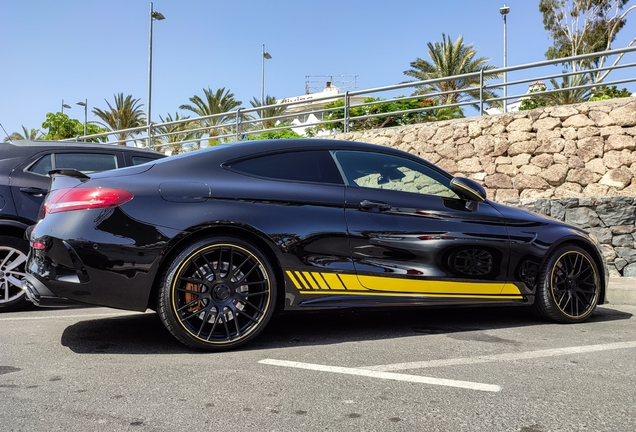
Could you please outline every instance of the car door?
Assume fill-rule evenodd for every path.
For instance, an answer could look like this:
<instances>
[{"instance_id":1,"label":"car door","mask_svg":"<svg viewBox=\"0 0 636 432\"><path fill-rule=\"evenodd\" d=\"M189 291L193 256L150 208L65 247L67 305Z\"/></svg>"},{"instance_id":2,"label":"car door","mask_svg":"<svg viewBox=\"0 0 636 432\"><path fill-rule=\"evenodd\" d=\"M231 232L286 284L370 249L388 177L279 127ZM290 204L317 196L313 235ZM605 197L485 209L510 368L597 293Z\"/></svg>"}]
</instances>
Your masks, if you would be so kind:
<instances>
[{"instance_id":1,"label":"car door","mask_svg":"<svg viewBox=\"0 0 636 432\"><path fill-rule=\"evenodd\" d=\"M41 153L27 160L15 168L10 177L10 183L17 214L21 217L34 222L37 218L40 207L49 189L51 181L47 173L53 169L70 168L88 173L113 169L121 165L118 152L111 153L95 152L80 150L57 150L53 152Z\"/></svg>"},{"instance_id":2,"label":"car door","mask_svg":"<svg viewBox=\"0 0 636 432\"><path fill-rule=\"evenodd\" d=\"M480 202L478 206L466 206L467 202L450 189L450 177L432 167L418 161L395 155L357 151L334 151L334 155L346 180L345 214L350 240L351 255L361 288L389 295L423 295L428 297L473 298L493 298L519 292L506 284L506 272L510 244L507 230L502 215L486 202Z\"/></svg>"}]
</instances>

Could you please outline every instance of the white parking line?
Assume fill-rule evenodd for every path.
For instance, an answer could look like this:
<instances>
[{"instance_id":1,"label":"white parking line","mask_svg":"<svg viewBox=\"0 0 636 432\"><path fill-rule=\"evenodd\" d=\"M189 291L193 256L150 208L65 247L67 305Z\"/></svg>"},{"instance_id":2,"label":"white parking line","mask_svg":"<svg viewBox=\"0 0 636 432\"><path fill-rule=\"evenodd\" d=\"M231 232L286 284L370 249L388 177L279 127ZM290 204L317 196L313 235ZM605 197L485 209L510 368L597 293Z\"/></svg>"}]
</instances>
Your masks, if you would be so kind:
<instances>
[{"instance_id":1,"label":"white parking line","mask_svg":"<svg viewBox=\"0 0 636 432\"><path fill-rule=\"evenodd\" d=\"M331 366L289 361L270 359L265 359L258 362L262 364L326 372L362 376L374 378L437 385L469 389L474 390L493 392L499 392L502 388L496 385L477 383L473 382L452 380L429 377L402 374L370 370L366 369Z\"/></svg>"},{"instance_id":2,"label":"white parking line","mask_svg":"<svg viewBox=\"0 0 636 432\"><path fill-rule=\"evenodd\" d=\"M597 352L611 350L636 348L636 341L620 342L605 344L561 348L533 351L480 356L464 358L444 359L402 363L364 367L361 369L376 371L394 371L458 365L463 365L493 362L501 362L560 356L566 355Z\"/></svg>"}]
</instances>

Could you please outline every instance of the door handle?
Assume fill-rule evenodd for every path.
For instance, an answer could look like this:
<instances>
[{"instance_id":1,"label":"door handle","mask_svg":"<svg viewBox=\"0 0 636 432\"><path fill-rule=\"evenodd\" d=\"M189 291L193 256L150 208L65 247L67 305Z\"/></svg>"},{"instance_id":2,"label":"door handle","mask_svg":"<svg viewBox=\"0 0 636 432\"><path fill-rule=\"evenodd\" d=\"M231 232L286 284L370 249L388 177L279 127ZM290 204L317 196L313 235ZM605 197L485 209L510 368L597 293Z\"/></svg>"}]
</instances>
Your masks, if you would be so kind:
<instances>
[{"instance_id":1,"label":"door handle","mask_svg":"<svg viewBox=\"0 0 636 432\"><path fill-rule=\"evenodd\" d=\"M37 196L41 196L45 195L48 191L46 189L31 187L22 187L24 188L20 188L20 191L27 194Z\"/></svg>"},{"instance_id":2,"label":"door handle","mask_svg":"<svg viewBox=\"0 0 636 432\"><path fill-rule=\"evenodd\" d=\"M388 204L383 202L379 202L367 200L364 200L360 202L360 208L366 210L376 209L380 211L386 211L391 209L391 206Z\"/></svg>"}]
</instances>

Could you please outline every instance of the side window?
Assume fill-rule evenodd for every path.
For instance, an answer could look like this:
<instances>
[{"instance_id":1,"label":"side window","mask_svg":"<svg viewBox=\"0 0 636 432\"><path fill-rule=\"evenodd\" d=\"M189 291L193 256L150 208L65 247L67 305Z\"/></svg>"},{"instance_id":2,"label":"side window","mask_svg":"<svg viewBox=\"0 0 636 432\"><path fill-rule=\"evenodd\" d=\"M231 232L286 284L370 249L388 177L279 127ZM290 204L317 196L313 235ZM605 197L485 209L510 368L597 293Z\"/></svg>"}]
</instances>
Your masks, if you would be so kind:
<instances>
[{"instance_id":1,"label":"side window","mask_svg":"<svg viewBox=\"0 0 636 432\"><path fill-rule=\"evenodd\" d=\"M132 156L131 159L133 165L139 165L148 162L155 161L158 159L144 156Z\"/></svg>"},{"instance_id":2,"label":"side window","mask_svg":"<svg viewBox=\"0 0 636 432\"><path fill-rule=\"evenodd\" d=\"M297 151L293 152L265 155L230 164L230 169L243 173L255 176L282 180L340 184L344 183L331 154L327 151Z\"/></svg>"},{"instance_id":3,"label":"side window","mask_svg":"<svg viewBox=\"0 0 636 432\"><path fill-rule=\"evenodd\" d=\"M450 188L450 180L444 175L425 165L403 158L386 154L355 151L334 151L335 156L348 185L368 188L385 189L451 198L459 198Z\"/></svg>"},{"instance_id":4,"label":"side window","mask_svg":"<svg viewBox=\"0 0 636 432\"><path fill-rule=\"evenodd\" d=\"M111 154L85 153L60 153L55 155L55 169L68 168L77 170L84 173L89 173L114 169L118 168L116 156Z\"/></svg>"},{"instance_id":5,"label":"side window","mask_svg":"<svg viewBox=\"0 0 636 432\"><path fill-rule=\"evenodd\" d=\"M52 155L48 154L37 161L28 168L27 171L37 174L43 175L47 175L50 170L51 172L52 166Z\"/></svg>"}]
</instances>

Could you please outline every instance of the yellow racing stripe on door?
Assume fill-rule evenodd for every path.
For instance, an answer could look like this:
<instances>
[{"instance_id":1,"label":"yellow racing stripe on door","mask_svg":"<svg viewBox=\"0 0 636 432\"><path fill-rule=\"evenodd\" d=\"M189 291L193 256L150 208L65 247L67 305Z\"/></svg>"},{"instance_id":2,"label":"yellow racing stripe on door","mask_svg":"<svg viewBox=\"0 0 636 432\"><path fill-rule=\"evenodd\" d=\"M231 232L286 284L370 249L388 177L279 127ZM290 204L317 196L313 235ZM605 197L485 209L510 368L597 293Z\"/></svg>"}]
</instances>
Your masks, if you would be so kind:
<instances>
[{"instance_id":1,"label":"yellow racing stripe on door","mask_svg":"<svg viewBox=\"0 0 636 432\"><path fill-rule=\"evenodd\" d=\"M501 299L501 298L521 300L523 297L518 287L512 283L492 282L466 282L427 280L407 279L392 277L368 276L358 276L354 274L342 274L322 272L285 271L289 278L297 289L303 294L343 294L385 296L431 297Z\"/></svg>"}]
</instances>

